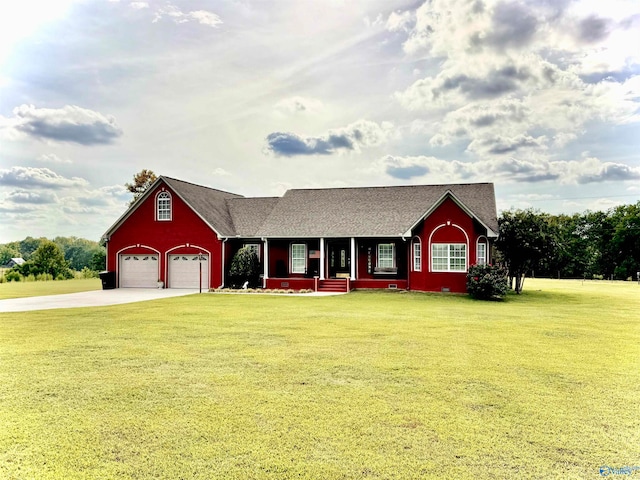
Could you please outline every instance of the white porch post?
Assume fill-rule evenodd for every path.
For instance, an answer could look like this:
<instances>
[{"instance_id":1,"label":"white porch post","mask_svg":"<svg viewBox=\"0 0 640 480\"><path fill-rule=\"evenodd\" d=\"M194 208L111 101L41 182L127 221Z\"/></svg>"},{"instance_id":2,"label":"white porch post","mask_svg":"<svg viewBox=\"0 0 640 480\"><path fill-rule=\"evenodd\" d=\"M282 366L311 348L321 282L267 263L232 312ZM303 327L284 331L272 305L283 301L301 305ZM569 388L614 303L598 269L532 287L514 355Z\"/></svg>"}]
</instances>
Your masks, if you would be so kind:
<instances>
[{"instance_id":1,"label":"white porch post","mask_svg":"<svg viewBox=\"0 0 640 480\"><path fill-rule=\"evenodd\" d=\"M320 238L320 280L324 280L325 278L325 243L324 238Z\"/></svg>"},{"instance_id":2,"label":"white porch post","mask_svg":"<svg viewBox=\"0 0 640 480\"><path fill-rule=\"evenodd\" d=\"M351 265L351 269L350 276L351 280L355 280L356 278L356 264L357 260L356 247L355 237L351 237L350 241L351 243L351 259L350 261Z\"/></svg>"},{"instance_id":3,"label":"white porch post","mask_svg":"<svg viewBox=\"0 0 640 480\"><path fill-rule=\"evenodd\" d=\"M269 264L269 256L268 243L268 239L265 238L264 241L263 264L263 288L266 288L266 282L268 278Z\"/></svg>"}]
</instances>

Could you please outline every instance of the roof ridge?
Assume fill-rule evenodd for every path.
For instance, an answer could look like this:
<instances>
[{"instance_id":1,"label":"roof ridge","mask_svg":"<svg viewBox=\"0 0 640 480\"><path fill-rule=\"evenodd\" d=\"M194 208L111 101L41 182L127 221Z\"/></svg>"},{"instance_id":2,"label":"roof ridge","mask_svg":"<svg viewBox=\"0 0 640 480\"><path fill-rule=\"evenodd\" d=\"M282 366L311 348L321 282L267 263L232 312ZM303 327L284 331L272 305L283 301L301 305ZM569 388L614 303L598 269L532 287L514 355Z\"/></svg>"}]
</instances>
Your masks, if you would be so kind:
<instances>
[{"instance_id":1,"label":"roof ridge","mask_svg":"<svg viewBox=\"0 0 640 480\"><path fill-rule=\"evenodd\" d=\"M182 180L167 176L161 175L159 178L166 180L168 180L186 184L193 186L210 190L225 194L233 195L234 197L241 198L247 198L242 195L227 191L195 183Z\"/></svg>"},{"instance_id":2,"label":"roof ridge","mask_svg":"<svg viewBox=\"0 0 640 480\"><path fill-rule=\"evenodd\" d=\"M365 186L335 187L319 187L315 188L311 187L307 188L292 188L287 190L285 194L290 191L310 191L333 190L353 190L376 189L405 189L409 188L432 187L468 186L471 185L493 185L493 182L470 182L466 183L452 183L430 184L402 185L387 185Z\"/></svg>"}]
</instances>

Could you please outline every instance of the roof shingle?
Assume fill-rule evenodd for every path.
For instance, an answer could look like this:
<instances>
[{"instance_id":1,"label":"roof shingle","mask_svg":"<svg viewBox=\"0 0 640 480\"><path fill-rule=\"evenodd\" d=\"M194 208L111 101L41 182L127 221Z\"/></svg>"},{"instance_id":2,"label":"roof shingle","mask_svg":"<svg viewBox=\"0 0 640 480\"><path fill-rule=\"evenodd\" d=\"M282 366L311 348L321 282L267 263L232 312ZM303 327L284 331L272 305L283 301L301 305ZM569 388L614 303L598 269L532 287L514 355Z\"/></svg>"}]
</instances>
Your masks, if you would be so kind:
<instances>
[{"instance_id":1,"label":"roof shingle","mask_svg":"<svg viewBox=\"0 0 640 480\"><path fill-rule=\"evenodd\" d=\"M305 190L288 190L276 205L257 232L258 237L348 237L371 236L400 236L413 226L449 191L461 202L486 226L495 232L498 231L493 183L478 183L476 184L458 184L382 187L348 188Z\"/></svg>"},{"instance_id":2,"label":"roof shingle","mask_svg":"<svg viewBox=\"0 0 640 480\"><path fill-rule=\"evenodd\" d=\"M283 197L263 197L251 198L162 176L157 181L163 181L222 237L278 237L282 238L337 237L395 237L402 236L415 225L449 193L458 201L480 222L494 233L498 232L494 187L492 183L457 184L317 189L293 189L286 192ZM113 230L130 214L128 210L107 233Z\"/></svg>"}]
</instances>

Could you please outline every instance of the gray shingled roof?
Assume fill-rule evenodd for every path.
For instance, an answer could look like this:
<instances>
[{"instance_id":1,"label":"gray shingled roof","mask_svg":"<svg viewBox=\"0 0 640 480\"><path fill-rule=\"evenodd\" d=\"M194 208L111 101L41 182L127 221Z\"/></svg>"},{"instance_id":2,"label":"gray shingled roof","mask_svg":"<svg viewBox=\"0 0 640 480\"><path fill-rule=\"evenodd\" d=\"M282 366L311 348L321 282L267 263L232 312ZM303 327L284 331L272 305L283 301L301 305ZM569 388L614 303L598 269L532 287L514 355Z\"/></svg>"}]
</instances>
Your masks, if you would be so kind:
<instances>
[{"instance_id":1,"label":"gray shingled roof","mask_svg":"<svg viewBox=\"0 0 640 480\"><path fill-rule=\"evenodd\" d=\"M223 236L235 236L236 234L233 221L226 203L226 199L241 198L245 198L240 195L222 191L163 176L159 177L163 180L210 225L212 226L217 233Z\"/></svg>"},{"instance_id":2,"label":"gray shingled roof","mask_svg":"<svg viewBox=\"0 0 640 480\"><path fill-rule=\"evenodd\" d=\"M328 189L302 190L289 190L275 206L269 216L257 231L257 237L342 237L375 236L401 236L413 226L449 191L486 226L497 233L498 229L493 183L479 183L477 184L462 184Z\"/></svg>"},{"instance_id":3,"label":"gray shingled roof","mask_svg":"<svg viewBox=\"0 0 640 480\"><path fill-rule=\"evenodd\" d=\"M256 237L257 231L271 212L280 199L279 197L259 197L257 198L235 198L226 200L227 205L231 218L233 219L235 234L242 237Z\"/></svg>"},{"instance_id":4,"label":"gray shingled roof","mask_svg":"<svg viewBox=\"0 0 640 480\"><path fill-rule=\"evenodd\" d=\"M494 187L489 183L323 189L296 189L287 191L283 197L246 198L235 194L198 185L168 177L162 176L157 181L164 181L206 222L220 235L224 237L362 237L372 236L393 237L401 236L418 223L449 192L479 221L494 232L498 232ZM134 210L129 210L110 228L107 234L117 227Z\"/></svg>"}]
</instances>

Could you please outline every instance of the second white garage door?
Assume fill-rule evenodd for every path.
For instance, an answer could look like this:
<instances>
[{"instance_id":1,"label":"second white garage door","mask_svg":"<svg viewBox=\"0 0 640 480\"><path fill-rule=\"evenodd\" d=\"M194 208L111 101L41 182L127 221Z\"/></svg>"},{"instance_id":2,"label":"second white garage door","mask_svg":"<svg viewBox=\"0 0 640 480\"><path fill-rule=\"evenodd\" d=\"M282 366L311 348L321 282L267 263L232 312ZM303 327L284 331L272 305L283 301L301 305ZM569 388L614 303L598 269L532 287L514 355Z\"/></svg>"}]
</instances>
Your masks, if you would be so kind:
<instances>
[{"instance_id":1,"label":"second white garage door","mask_svg":"<svg viewBox=\"0 0 640 480\"><path fill-rule=\"evenodd\" d=\"M202 289L209 289L209 259L208 255L203 255L199 256L190 254L191 255L169 255L169 277L168 288L200 288L200 264L202 269Z\"/></svg>"}]
</instances>

